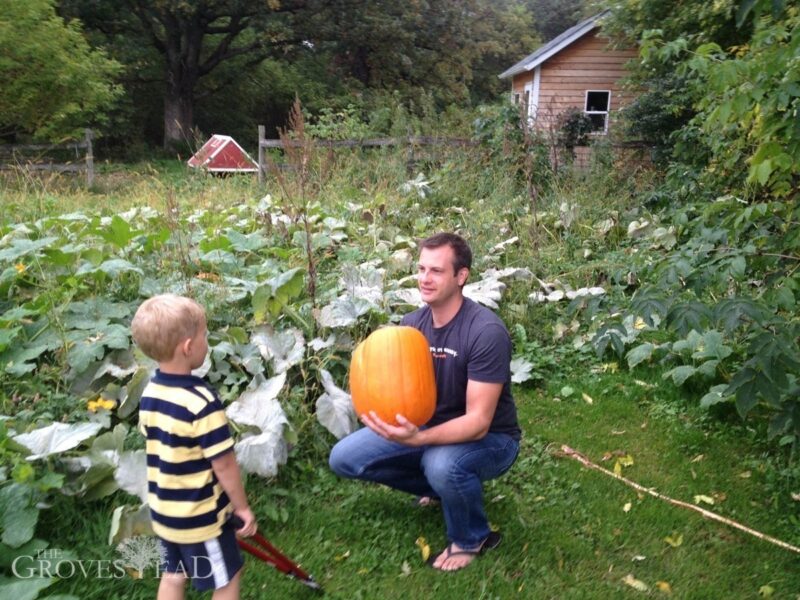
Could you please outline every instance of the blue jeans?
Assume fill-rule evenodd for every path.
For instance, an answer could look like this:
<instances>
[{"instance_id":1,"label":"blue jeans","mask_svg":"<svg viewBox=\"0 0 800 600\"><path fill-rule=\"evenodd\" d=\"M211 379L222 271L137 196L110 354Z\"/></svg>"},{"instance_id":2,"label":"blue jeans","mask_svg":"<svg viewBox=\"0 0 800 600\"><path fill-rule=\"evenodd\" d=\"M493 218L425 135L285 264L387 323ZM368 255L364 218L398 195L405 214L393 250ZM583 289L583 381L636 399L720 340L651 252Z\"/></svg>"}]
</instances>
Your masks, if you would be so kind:
<instances>
[{"instance_id":1,"label":"blue jeans","mask_svg":"<svg viewBox=\"0 0 800 600\"><path fill-rule=\"evenodd\" d=\"M482 482L500 476L510 468L519 453L519 443L507 434L489 433L480 440L456 444L411 447L387 440L365 427L339 441L332 449L329 460L331 469L339 476L376 482L419 496L431 496L441 499L448 540L467 550L478 549L490 532L488 521L483 506Z\"/></svg>"}]
</instances>

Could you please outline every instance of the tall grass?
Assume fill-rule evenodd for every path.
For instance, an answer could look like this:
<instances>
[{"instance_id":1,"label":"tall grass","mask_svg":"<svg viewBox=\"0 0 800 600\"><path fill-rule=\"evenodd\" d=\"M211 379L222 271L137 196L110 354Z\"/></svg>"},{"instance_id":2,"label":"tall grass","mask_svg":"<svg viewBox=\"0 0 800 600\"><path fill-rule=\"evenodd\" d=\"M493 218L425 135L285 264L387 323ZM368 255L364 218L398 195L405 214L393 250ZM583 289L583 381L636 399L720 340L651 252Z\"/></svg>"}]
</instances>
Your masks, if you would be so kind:
<instances>
[{"instance_id":1,"label":"tall grass","mask_svg":"<svg viewBox=\"0 0 800 600\"><path fill-rule=\"evenodd\" d=\"M178 203L199 208L208 208L218 205L229 205L255 196L258 192L256 178L251 174L226 177L220 177L191 169L182 162L161 160L127 165L101 165L97 168L94 187L87 189L81 176L54 173L46 174L28 172L22 168L0 173L0 223L5 224L35 220L53 214L62 214L77 211L87 211L109 214L120 212L136 206L148 206L163 210L168 197L172 196Z\"/></svg>"}]
</instances>

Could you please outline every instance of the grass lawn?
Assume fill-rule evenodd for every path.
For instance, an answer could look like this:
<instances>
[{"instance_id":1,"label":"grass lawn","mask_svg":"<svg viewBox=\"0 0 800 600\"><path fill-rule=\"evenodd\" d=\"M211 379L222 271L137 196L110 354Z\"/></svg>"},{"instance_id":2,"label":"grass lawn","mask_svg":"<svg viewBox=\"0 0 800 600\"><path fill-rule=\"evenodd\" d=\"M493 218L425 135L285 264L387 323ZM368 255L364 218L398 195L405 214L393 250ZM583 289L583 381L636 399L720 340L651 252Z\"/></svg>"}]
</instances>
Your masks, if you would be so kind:
<instances>
[{"instance_id":1,"label":"grass lawn","mask_svg":"<svg viewBox=\"0 0 800 600\"><path fill-rule=\"evenodd\" d=\"M800 598L800 555L633 490L622 483L568 459L553 456L550 450L566 443L611 471L618 457L630 455L634 464L622 467L623 475L672 498L690 502L699 494L715 501L703 507L798 546L798 502L784 501L789 492L769 487L775 464L764 458L755 440L734 423L723 425L687 408L677 391L661 385L657 371L645 376L653 383L637 380L629 373L585 373L551 382L547 390L517 389L516 394L525 438L520 458L509 474L485 487L490 520L504 535L503 544L461 572L445 574L424 565L417 539L423 537L433 553L445 545L440 509L415 507L407 496L380 487L336 479L328 470L323 457L297 456L275 482L249 478L248 491L257 513L264 516L270 506L286 512L285 524L262 517L261 529L267 538L316 577L330 598L632 598L641 596L687 598ZM111 505L86 503L44 513L40 527L50 531L51 547L70 549L81 558L107 558L115 552L104 544ZM63 580L48 590L52 593L74 593L85 599L153 598L157 581L147 575L144 580ZM317 593L249 558L242 598L314 598ZM638 590L623 581L629 575L648 589ZM574 392L556 401L567 382Z\"/></svg>"}]
</instances>

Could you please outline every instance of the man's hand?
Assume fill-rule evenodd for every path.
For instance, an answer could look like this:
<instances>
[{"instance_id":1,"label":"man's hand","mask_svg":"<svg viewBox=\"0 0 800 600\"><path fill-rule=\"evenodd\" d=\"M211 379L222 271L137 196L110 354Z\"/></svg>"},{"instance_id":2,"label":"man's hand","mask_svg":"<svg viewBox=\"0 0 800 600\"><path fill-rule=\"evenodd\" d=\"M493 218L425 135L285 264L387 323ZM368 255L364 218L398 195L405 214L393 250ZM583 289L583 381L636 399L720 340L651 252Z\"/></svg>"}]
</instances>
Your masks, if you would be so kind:
<instances>
[{"instance_id":1,"label":"man's hand","mask_svg":"<svg viewBox=\"0 0 800 600\"><path fill-rule=\"evenodd\" d=\"M412 446L421 445L421 442L417 439L420 432L419 428L408 420L402 415L398 414L396 417L398 424L397 426L391 425L382 420L373 410L366 414L361 414L361 421L377 434L388 440Z\"/></svg>"}]
</instances>

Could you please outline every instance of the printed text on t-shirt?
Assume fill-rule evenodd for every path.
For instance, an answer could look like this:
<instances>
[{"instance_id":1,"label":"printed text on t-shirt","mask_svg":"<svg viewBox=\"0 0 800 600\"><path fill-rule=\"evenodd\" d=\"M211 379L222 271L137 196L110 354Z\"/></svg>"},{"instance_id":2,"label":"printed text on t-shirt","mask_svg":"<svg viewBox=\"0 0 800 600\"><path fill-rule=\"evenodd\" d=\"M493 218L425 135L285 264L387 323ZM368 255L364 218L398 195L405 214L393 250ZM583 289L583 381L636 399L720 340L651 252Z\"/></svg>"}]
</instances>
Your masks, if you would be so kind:
<instances>
[{"instance_id":1,"label":"printed text on t-shirt","mask_svg":"<svg viewBox=\"0 0 800 600\"><path fill-rule=\"evenodd\" d=\"M458 352L452 349L445 347L440 347L430 346L430 351L433 357L441 359L446 358L448 354L455 358L458 356Z\"/></svg>"}]
</instances>

